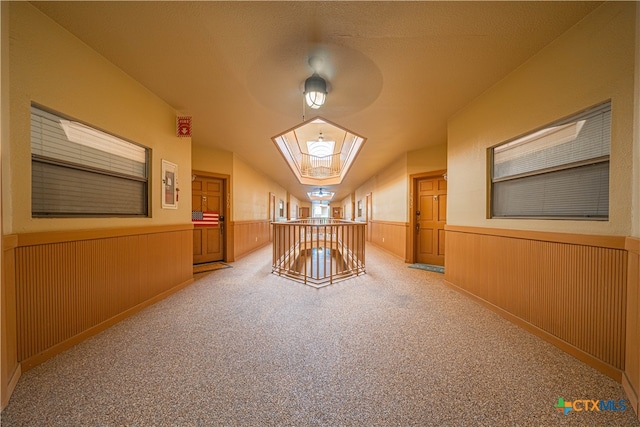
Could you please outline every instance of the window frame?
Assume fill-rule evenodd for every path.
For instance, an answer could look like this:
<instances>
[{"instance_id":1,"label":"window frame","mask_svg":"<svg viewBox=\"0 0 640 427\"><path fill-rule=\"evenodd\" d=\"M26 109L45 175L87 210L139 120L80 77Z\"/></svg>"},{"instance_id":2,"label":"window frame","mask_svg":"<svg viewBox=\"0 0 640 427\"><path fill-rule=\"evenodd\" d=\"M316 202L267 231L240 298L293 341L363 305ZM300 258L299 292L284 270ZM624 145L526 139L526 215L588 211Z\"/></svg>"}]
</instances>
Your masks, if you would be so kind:
<instances>
[{"instance_id":1,"label":"window frame","mask_svg":"<svg viewBox=\"0 0 640 427\"><path fill-rule=\"evenodd\" d=\"M501 182L512 181L517 179L534 177L556 172L575 170L580 167L607 164L608 182L608 198L611 192L611 132L612 124L609 122L608 147L608 154L579 161L570 162L555 166L537 169L533 171L516 174L505 177L494 179L495 167L495 149L553 127L558 127L578 121L593 114L599 114L609 112L611 121L613 109L612 101L609 99L547 124L487 148L487 219L516 219L566 220L589 221L609 221L611 200L607 199L607 216L592 216L584 215L580 216L560 215L496 215L494 207L495 199L494 185Z\"/></svg>"},{"instance_id":2,"label":"window frame","mask_svg":"<svg viewBox=\"0 0 640 427\"><path fill-rule=\"evenodd\" d=\"M145 162L142 171L144 177L139 177L88 165L77 164L71 160L52 158L33 153L33 141L31 136L29 140L30 160L29 166L30 168L31 218L35 219L50 218L150 218L152 202L151 197L151 166L152 152L151 148L118 135L40 104L31 102L29 112L30 132L33 132L32 117L34 108L60 119L76 123L144 150ZM33 203L34 191L33 175L34 171L34 162L39 164L65 168L71 171L79 171L119 179L125 179L131 182L143 183L143 189L139 199L143 204L144 213L80 212L56 212L49 209L49 212L35 212Z\"/></svg>"}]
</instances>

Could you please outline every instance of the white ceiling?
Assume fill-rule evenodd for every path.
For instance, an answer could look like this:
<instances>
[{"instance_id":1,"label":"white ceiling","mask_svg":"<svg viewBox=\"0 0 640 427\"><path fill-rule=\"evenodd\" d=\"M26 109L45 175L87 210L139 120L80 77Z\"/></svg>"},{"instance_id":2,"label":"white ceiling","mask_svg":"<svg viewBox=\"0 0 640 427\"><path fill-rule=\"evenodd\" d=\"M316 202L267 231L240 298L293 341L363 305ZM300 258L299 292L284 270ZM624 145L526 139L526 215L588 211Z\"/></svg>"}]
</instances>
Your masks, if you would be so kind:
<instances>
[{"instance_id":1,"label":"white ceiling","mask_svg":"<svg viewBox=\"0 0 640 427\"><path fill-rule=\"evenodd\" d=\"M33 4L179 111L193 116L193 143L232 151L301 200L312 187L300 186L270 138L303 122L302 93L303 81L313 73L307 61L312 52L326 58L320 73L330 84L326 105L318 110L306 110L306 120L319 115L368 139L342 185L324 189L337 192L334 200L341 200L403 153L446 142L447 120L450 116L544 47L598 6L600 2L340 2L301 1L285 2L152 2L37 2Z\"/></svg>"}]
</instances>

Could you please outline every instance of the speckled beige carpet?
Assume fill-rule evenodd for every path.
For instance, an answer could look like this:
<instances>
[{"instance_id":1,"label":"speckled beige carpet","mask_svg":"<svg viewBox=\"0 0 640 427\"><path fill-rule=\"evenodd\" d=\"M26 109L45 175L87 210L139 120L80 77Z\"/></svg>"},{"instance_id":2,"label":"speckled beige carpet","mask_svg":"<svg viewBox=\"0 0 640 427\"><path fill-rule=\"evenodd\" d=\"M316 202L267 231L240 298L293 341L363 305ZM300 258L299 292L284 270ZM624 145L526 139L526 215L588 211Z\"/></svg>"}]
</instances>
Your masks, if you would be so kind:
<instances>
[{"instance_id":1,"label":"speckled beige carpet","mask_svg":"<svg viewBox=\"0 0 640 427\"><path fill-rule=\"evenodd\" d=\"M367 274L319 290L271 275L270 248L264 248L234 263L233 267L199 278L193 285L37 367L23 374L8 407L2 414L2 426L438 426L640 426L632 411L572 411L565 415L553 408L560 397L569 402L581 399L615 401L626 399L621 385L445 286L442 274L413 269L371 246L367 248Z\"/></svg>"}]
</instances>

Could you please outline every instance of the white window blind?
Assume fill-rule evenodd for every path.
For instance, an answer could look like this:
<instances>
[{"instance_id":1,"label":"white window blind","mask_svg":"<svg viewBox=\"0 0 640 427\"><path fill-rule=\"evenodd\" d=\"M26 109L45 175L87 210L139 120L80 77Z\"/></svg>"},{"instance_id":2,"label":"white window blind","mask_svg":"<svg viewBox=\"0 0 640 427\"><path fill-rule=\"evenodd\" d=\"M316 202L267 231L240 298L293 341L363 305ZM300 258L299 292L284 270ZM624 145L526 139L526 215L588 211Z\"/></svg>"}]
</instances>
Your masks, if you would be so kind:
<instances>
[{"instance_id":1,"label":"white window blind","mask_svg":"<svg viewBox=\"0 0 640 427\"><path fill-rule=\"evenodd\" d=\"M148 161L148 149L77 122L70 121L32 105L31 112L32 197L32 216L146 216L148 211L148 181L147 177Z\"/></svg>"},{"instance_id":2,"label":"white window blind","mask_svg":"<svg viewBox=\"0 0 640 427\"><path fill-rule=\"evenodd\" d=\"M609 102L542 129L496 147L492 151L492 177L491 204L493 217L529 217L554 218L608 219L609 206L609 171L611 107Z\"/></svg>"}]
</instances>

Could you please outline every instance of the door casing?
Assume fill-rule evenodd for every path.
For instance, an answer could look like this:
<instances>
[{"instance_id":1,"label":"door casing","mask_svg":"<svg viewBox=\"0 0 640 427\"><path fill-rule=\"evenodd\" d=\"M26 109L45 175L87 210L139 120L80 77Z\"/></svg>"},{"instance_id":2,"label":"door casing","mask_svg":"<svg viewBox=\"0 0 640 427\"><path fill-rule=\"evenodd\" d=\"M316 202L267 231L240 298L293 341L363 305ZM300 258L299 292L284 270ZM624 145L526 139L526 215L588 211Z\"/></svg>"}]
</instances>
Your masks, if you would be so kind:
<instances>
[{"instance_id":1,"label":"door casing","mask_svg":"<svg viewBox=\"0 0 640 427\"><path fill-rule=\"evenodd\" d=\"M409 216L409 226L407 229L407 236L406 240L407 244L405 262L410 263L416 262L417 241L416 236L417 219L415 213L418 202L417 198L418 186L418 182L424 179L441 178L448 172L445 170L436 170L438 171L427 172L410 175L409 208L408 206Z\"/></svg>"},{"instance_id":2,"label":"door casing","mask_svg":"<svg viewBox=\"0 0 640 427\"><path fill-rule=\"evenodd\" d=\"M222 180L223 193L222 208L220 215L224 217L224 225L222 233L222 260L226 262L234 261L233 252L233 244L232 240L233 232L233 224L230 218L230 213L231 209L230 202L230 175L222 174L198 170L192 170L192 177L213 178Z\"/></svg>"}]
</instances>

